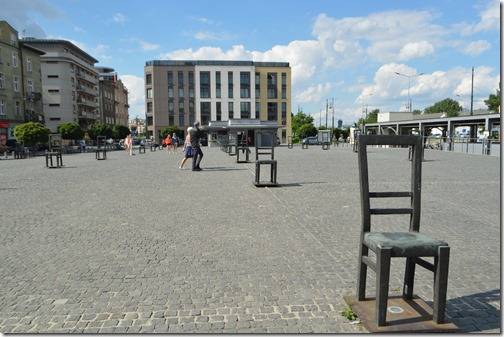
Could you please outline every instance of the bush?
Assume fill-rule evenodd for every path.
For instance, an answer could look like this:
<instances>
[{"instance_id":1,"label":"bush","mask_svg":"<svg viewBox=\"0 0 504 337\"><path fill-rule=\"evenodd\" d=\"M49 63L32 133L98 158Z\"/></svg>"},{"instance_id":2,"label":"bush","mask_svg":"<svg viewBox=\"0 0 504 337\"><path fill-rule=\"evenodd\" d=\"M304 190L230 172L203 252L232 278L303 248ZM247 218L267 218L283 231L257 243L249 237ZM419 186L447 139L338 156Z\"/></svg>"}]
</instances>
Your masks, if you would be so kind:
<instances>
[{"instance_id":1,"label":"bush","mask_svg":"<svg viewBox=\"0 0 504 337\"><path fill-rule=\"evenodd\" d=\"M48 142L49 134L51 133L50 129L38 122L28 122L28 123L17 125L14 130L14 134L15 138L19 141L24 141L25 145L34 145L39 142L44 143Z\"/></svg>"}]
</instances>

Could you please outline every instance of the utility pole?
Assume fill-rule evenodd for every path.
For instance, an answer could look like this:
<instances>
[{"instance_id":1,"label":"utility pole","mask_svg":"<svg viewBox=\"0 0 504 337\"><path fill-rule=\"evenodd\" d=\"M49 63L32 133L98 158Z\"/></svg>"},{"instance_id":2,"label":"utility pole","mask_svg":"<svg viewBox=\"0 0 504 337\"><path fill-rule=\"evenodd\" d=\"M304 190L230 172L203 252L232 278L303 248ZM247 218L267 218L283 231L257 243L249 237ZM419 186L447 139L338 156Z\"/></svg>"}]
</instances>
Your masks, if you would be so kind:
<instances>
[{"instance_id":1,"label":"utility pole","mask_svg":"<svg viewBox=\"0 0 504 337\"><path fill-rule=\"evenodd\" d=\"M328 122L328 99L326 99L326 120L325 127L327 130Z\"/></svg>"},{"instance_id":2,"label":"utility pole","mask_svg":"<svg viewBox=\"0 0 504 337\"><path fill-rule=\"evenodd\" d=\"M474 67L472 67L472 74L471 91L471 96L470 111L470 115L473 115L473 99L474 83Z\"/></svg>"},{"instance_id":3,"label":"utility pole","mask_svg":"<svg viewBox=\"0 0 504 337\"><path fill-rule=\"evenodd\" d=\"M334 98L332 98L332 129L334 129Z\"/></svg>"}]
</instances>

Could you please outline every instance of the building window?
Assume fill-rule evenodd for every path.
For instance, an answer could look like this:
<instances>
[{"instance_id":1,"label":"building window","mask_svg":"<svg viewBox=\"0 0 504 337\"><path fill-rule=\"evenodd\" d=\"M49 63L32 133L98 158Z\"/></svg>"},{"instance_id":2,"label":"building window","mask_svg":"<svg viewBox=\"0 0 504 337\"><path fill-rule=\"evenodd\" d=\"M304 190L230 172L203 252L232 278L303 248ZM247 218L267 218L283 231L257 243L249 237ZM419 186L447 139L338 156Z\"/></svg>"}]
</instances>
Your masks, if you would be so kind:
<instances>
[{"instance_id":1,"label":"building window","mask_svg":"<svg viewBox=\"0 0 504 337\"><path fill-rule=\"evenodd\" d=\"M13 76L13 89L15 92L19 92L19 77L17 76Z\"/></svg>"},{"instance_id":2,"label":"building window","mask_svg":"<svg viewBox=\"0 0 504 337\"><path fill-rule=\"evenodd\" d=\"M216 98L221 98L221 73L222 72L218 71L216 73Z\"/></svg>"},{"instance_id":3,"label":"building window","mask_svg":"<svg viewBox=\"0 0 504 337\"><path fill-rule=\"evenodd\" d=\"M26 61L27 63L27 71L32 71L32 61L31 57L27 57Z\"/></svg>"},{"instance_id":4,"label":"building window","mask_svg":"<svg viewBox=\"0 0 504 337\"><path fill-rule=\"evenodd\" d=\"M281 116L282 114L281 121L281 125L286 125L287 123L287 104L286 102L282 102L282 107Z\"/></svg>"},{"instance_id":5,"label":"building window","mask_svg":"<svg viewBox=\"0 0 504 337\"><path fill-rule=\"evenodd\" d=\"M240 72L240 98L250 98L250 73L248 72Z\"/></svg>"},{"instance_id":6,"label":"building window","mask_svg":"<svg viewBox=\"0 0 504 337\"><path fill-rule=\"evenodd\" d=\"M15 104L15 116L18 117L21 115L20 106L20 102L16 101Z\"/></svg>"},{"instance_id":7,"label":"building window","mask_svg":"<svg viewBox=\"0 0 504 337\"><path fill-rule=\"evenodd\" d=\"M32 93L34 90L33 80L29 79L27 79L27 91L28 93Z\"/></svg>"},{"instance_id":8,"label":"building window","mask_svg":"<svg viewBox=\"0 0 504 337\"><path fill-rule=\"evenodd\" d=\"M200 98L210 98L210 72L200 72Z\"/></svg>"},{"instance_id":9,"label":"building window","mask_svg":"<svg viewBox=\"0 0 504 337\"><path fill-rule=\"evenodd\" d=\"M179 126L181 126L186 125L183 123L185 123L184 119L184 115L179 115Z\"/></svg>"},{"instance_id":10,"label":"building window","mask_svg":"<svg viewBox=\"0 0 504 337\"><path fill-rule=\"evenodd\" d=\"M194 91L194 87L192 86L190 87L189 88L189 98L193 98L195 97L194 94L195 96Z\"/></svg>"},{"instance_id":11,"label":"building window","mask_svg":"<svg viewBox=\"0 0 504 337\"><path fill-rule=\"evenodd\" d=\"M146 74L146 85L152 85L152 74Z\"/></svg>"},{"instance_id":12,"label":"building window","mask_svg":"<svg viewBox=\"0 0 504 337\"><path fill-rule=\"evenodd\" d=\"M173 99L174 97L174 92L173 87L169 86L171 87L168 87L168 98L169 98Z\"/></svg>"},{"instance_id":13,"label":"building window","mask_svg":"<svg viewBox=\"0 0 504 337\"><path fill-rule=\"evenodd\" d=\"M4 115L6 114L5 112L6 108L6 104L4 99L0 99L0 115Z\"/></svg>"},{"instance_id":14,"label":"building window","mask_svg":"<svg viewBox=\"0 0 504 337\"><path fill-rule=\"evenodd\" d=\"M200 104L201 120L201 124L204 125L208 125L210 121L211 113L211 103L209 102L201 102Z\"/></svg>"},{"instance_id":15,"label":"building window","mask_svg":"<svg viewBox=\"0 0 504 337\"><path fill-rule=\"evenodd\" d=\"M179 108L179 113L184 113L184 103L183 101L179 101L179 106L178 110Z\"/></svg>"},{"instance_id":16,"label":"building window","mask_svg":"<svg viewBox=\"0 0 504 337\"><path fill-rule=\"evenodd\" d=\"M11 45L13 46L16 46L16 36L12 31L10 34L11 41Z\"/></svg>"},{"instance_id":17,"label":"building window","mask_svg":"<svg viewBox=\"0 0 504 337\"><path fill-rule=\"evenodd\" d=\"M240 118L243 119L249 119L250 117L250 102L241 102L240 105Z\"/></svg>"},{"instance_id":18,"label":"building window","mask_svg":"<svg viewBox=\"0 0 504 337\"><path fill-rule=\"evenodd\" d=\"M184 98L184 89L183 87L179 87L178 90L178 97L182 99Z\"/></svg>"},{"instance_id":19,"label":"building window","mask_svg":"<svg viewBox=\"0 0 504 337\"><path fill-rule=\"evenodd\" d=\"M174 103L173 101L169 101L168 104L168 112L170 113L174 113Z\"/></svg>"},{"instance_id":20,"label":"building window","mask_svg":"<svg viewBox=\"0 0 504 337\"><path fill-rule=\"evenodd\" d=\"M188 76L188 81L189 85L194 85L194 73L193 71L189 71Z\"/></svg>"},{"instance_id":21,"label":"building window","mask_svg":"<svg viewBox=\"0 0 504 337\"><path fill-rule=\"evenodd\" d=\"M222 119L222 113L221 102L216 102L216 119L217 121L221 121Z\"/></svg>"},{"instance_id":22,"label":"building window","mask_svg":"<svg viewBox=\"0 0 504 337\"><path fill-rule=\"evenodd\" d=\"M146 98L148 99L152 99L153 97L152 92L152 88L147 88L146 94Z\"/></svg>"},{"instance_id":23,"label":"building window","mask_svg":"<svg viewBox=\"0 0 504 337\"><path fill-rule=\"evenodd\" d=\"M260 99L260 73L255 73L255 97L256 99Z\"/></svg>"},{"instance_id":24,"label":"building window","mask_svg":"<svg viewBox=\"0 0 504 337\"><path fill-rule=\"evenodd\" d=\"M147 113L152 113L153 109L152 111L152 102L148 102L147 105Z\"/></svg>"},{"instance_id":25,"label":"building window","mask_svg":"<svg viewBox=\"0 0 504 337\"><path fill-rule=\"evenodd\" d=\"M275 73L268 73L267 75L268 81L267 85L268 99L276 99L277 97L277 74Z\"/></svg>"},{"instance_id":26,"label":"building window","mask_svg":"<svg viewBox=\"0 0 504 337\"><path fill-rule=\"evenodd\" d=\"M4 74L2 73L0 73L0 89L4 89Z\"/></svg>"},{"instance_id":27,"label":"building window","mask_svg":"<svg viewBox=\"0 0 504 337\"><path fill-rule=\"evenodd\" d=\"M228 114L230 119L233 118L234 114L234 102L229 102L228 105Z\"/></svg>"},{"instance_id":28,"label":"building window","mask_svg":"<svg viewBox=\"0 0 504 337\"><path fill-rule=\"evenodd\" d=\"M190 115L189 118L189 125L193 125L195 121L195 117L194 115Z\"/></svg>"},{"instance_id":29,"label":"building window","mask_svg":"<svg viewBox=\"0 0 504 337\"><path fill-rule=\"evenodd\" d=\"M277 103L275 102L269 102L268 105L268 109L267 114L268 112L267 119L269 121L276 121L278 120L277 115L278 117L277 110Z\"/></svg>"},{"instance_id":30,"label":"building window","mask_svg":"<svg viewBox=\"0 0 504 337\"><path fill-rule=\"evenodd\" d=\"M228 98L233 98L233 72L228 72Z\"/></svg>"},{"instance_id":31,"label":"building window","mask_svg":"<svg viewBox=\"0 0 504 337\"><path fill-rule=\"evenodd\" d=\"M172 85L174 84L173 79L173 72L169 71L168 70L167 77L168 85Z\"/></svg>"},{"instance_id":32,"label":"building window","mask_svg":"<svg viewBox=\"0 0 504 337\"><path fill-rule=\"evenodd\" d=\"M194 101L190 100L192 101L189 101L189 111L190 113L194 113L195 111ZM192 125L192 123L189 124Z\"/></svg>"},{"instance_id":33,"label":"building window","mask_svg":"<svg viewBox=\"0 0 504 337\"><path fill-rule=\"evenodd\" d=\"M184 72L180 71L178 73L178 83L179 85L183 85L184 83L184 78L183 73Z\"/></svg>"},{"instance_id":34,"label":"building window","mask_svg":"<svg viewBox=\"0 0 504 337\"><path fill-rule=\"evenodd\" d=\"M172 125L174 125L174 116L172 115L167 116L169 117L168 120L169 118L169 123L167 124Z\"/></svg>"},{"instance_id":35,"label":"building window","mask_svg":"<svg viewBox=\"0 0 504 337\"><path fill-rule=\"evenodd\" d=\"M17 52L14 52L13 50L12 55L12 67L17 68Z\"/></svg>"},{"instance_id":36,"label":"building window","mask_svg":"<svg viewBox=\"0 0 504 337\"><path fill-rule=\"evenodd\" d=\"M287 78L286 73L282 73L282 99L286 99L287 97Z\"/></svg>"},{"instance_id":37,"label":"building window","mask_svg":"<svg viewBox=\"0 0 504 337\"><path fill-rule=\"evenodd\" d=\"M256 118L259 118L260 114L260 102L256 102L255 109L255 114Z\"/></svg>"}]
</instances>

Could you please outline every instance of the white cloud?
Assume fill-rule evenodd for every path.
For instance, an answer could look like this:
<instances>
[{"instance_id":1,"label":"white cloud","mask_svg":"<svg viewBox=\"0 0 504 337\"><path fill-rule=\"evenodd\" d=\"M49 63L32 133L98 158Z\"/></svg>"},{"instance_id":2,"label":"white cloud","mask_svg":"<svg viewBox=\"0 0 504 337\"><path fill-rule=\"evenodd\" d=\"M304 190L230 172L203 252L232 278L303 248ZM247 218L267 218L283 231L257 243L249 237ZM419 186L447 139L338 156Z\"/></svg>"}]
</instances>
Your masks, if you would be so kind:
<instances>
[{"instance_id":1,"label":"white cloud","mask_svg":"<svg viewBox=\"0 0 504 337\"><path fill-rule=\"evenodd\" d=\"M455 24L454 27L455 29L459 30L461 35L470 35L481 32L485 32L492 31L500 29L500 0L489 0L484 8L479 12L480 20L478 23L468 23L464 22Z\"/></svg>"},{"instance_id":2,"label":"white cloud","mask_svg":"<svg viewBox=\"0 0 504 337\"><path fill-rule=\"evenodd\" d=\"M114 22L122 24L123 23L127 21L127 19L124 15L120 13L116 13L115 15L114 13L113 20Z\"/></svg>"},{"instance_id":3,"label":"white cloud","mask_svg":"<svg viewBox=\"0 0 504 337\"><path fill-rule=\"evenodd\" d=\"M140 40L139 42L141 46L142 51L152 51L157 50L161 47L160 46L159 44L154 44L146 42Z\"/></svg>"},{"instance_id":4,"label":"white cloud","mask_svg":"<svg viewBox=\"0 0 504 337\"><path fill-rule=\"evenodd\" d=\"M128 104L130 105L129 112L129 118L131 119L136 117L137 115L140 119L145 117L145 108L144 79L140 77L133 75L120 75L119 77L124 84L128 90Z\"/></svg>"},{"instance_id":5,"label":"white cloud","mask_svg":"<svg viewBox=\"0 0 504 337\"><path fill-rule=\"evenodd\" d=\"M401 61L406 61L415 58L419 57L423 57L434 53L435 50L432 44L424 40L425 41L413 42L408 43L402 47L399 53L398 59Z\"/></svg>"},{"instance_id":6,"label":"white cloud","mask_svg":"<svg viewBox=\"0 0 504 337\"><path fill-rule=\"evenodd\" d=\"M491 44L487 41L483 40L479 40L470 43L463 47L461 50L464 54L471 56L477 56L490 49L491 48Z\"/></svg>"}]
</instances>

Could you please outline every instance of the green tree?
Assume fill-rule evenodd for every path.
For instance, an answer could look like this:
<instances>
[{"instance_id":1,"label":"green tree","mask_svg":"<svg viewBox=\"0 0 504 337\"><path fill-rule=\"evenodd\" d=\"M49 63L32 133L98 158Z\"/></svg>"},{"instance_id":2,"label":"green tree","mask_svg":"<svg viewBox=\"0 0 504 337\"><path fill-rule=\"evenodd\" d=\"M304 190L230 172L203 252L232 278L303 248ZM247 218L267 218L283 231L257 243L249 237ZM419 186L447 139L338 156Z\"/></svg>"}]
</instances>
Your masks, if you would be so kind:
<instances>
[{"instance_id":1,"label":"green tree","mask_svg":"<svg viewBox=\"0 0 504 337\"><path fill-rule=\"evenodd\" d=\"M96 123L90 126L88 130L89 137L94 140L96 140L98 136L105 136L107 139L112 138L113 134L112 128L108 125Z\"/></svg>"},{"instance_id":2,"label":"green tree","mask_svg":"<svg viewBox=\"0 0 504 337\"><path fill-rule=\"evenodd\" d=\"M316 136L318 132L317 128L312 124L305 124L298 128L298 135L303 138L305 137Z\"/></svg>"},{"instance_id":3,"label":"green tree","mask_svg":"<svg viewBox=\"0 0 504 337\"><path fill-rule=\"evenodd\" d=\"M65 139L77 141L78 140L83 139L84 135L84 132L82 128L78 123L72 122L67 122L69 123L64 123L59 125L57 129L58 133L61 134L62 138Z\"/></svg>"},{"instance_id":4,"label":"green tree","mask_svg":"<svg viewBox=\"0 0 504 337\"><path fill-rule=\"evenodd\" d=\"M380 110L379 109L375 109L373 110L367 114L367 116L365 120L366 124L369 123L376 123L378 118L378 115Z\"/></svg>"},{"instance_id":5,"label":"green tree","mask_svg":"<svg viewBox=\"0 0 504 337\"><path fill-rule=\"evenodd\" d=\"M14 135L16 139L20 141L24 141L25 145L34 145L38 143L43 143L48 141L48 138L51 131L40 123L36 122L28 122L28 123L17 125L14 130Z\"/></svg>"},{"instance_id":6,"label":"green tree","mask_svg":"<svg viewBox=\"0 0 504 337\"><path fill-rule=\"evenodd\" d=\"M180 129L176 126L170 126L163 128L160 132L160 134L163 140L165 138L169 135L171 135L175 132L178 135L180 136Z\"/></svg>"},{"instance_id":7,"label":"green tree","mask_svg":"<svg viewBox=\"0 0 504 337\"><path fill-rule=\"evenodd\" d=\"M500 106L501 95L499 89L497 89L496 92L496 94L491 94L489 95L489 99L484 101L487 106L489 110L497 112L499 112Z\"/></svg>"},{"instance_id":8,"label":"green tree","mask_svg":"<svg viewBox=\"0 0 504 337\"><path fill-rule=\"evenodd\" d=\"M311 124L312 126L314 120L312 116L307 115L300 111L295 115L291 114L291 125L293 134L298 136L302 134L299 129L306 124Z\"/></svg>"},{"instance_id":9,"label":"green tree","mask_svg":"<svg viewBox=\"0 0 504 337\"><path fill-rule=\"evenodd\" d=\"M117 124L112 127L113 137L113 138L117 140L124 139L126 138L129 133L130 135L130 131L128 127L120 124Z\"/></svg>"},{"instance_id":10,"label":"green tree","mask_svg":"<svg viewBox=\"0 0 504 337\"><path fill-rule=\"evenodd\" d=\"M459 115L459 110L460 112L461 108L458 102L452 99L448 98L445 99L436 103L432 106L430 106L425 109L425 114L440 113L446 113L447 117L455 117Z\"/></svg>"}]
</instances>

